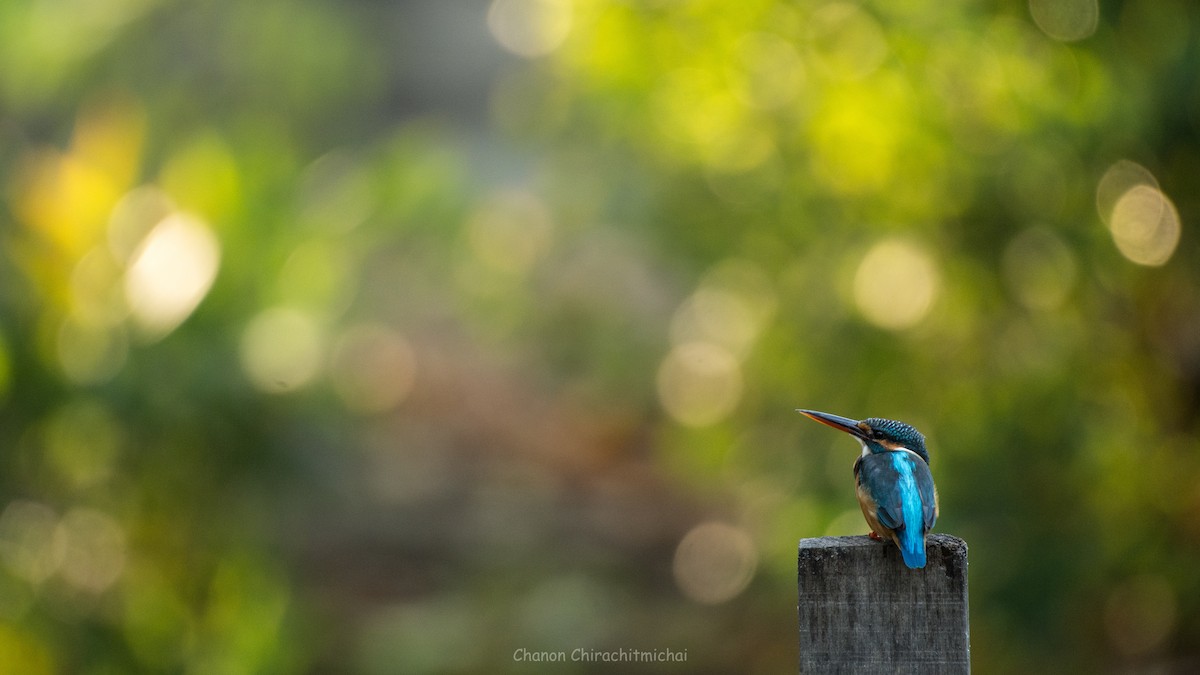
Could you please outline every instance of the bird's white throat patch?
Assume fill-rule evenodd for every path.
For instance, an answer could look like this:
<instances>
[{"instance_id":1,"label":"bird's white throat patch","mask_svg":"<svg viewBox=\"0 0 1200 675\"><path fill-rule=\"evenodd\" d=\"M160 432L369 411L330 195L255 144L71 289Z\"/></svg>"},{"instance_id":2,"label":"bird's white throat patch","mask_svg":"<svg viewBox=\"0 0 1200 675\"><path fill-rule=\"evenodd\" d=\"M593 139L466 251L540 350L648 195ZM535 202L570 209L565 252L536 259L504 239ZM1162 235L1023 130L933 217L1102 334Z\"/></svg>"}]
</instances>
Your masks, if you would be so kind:
<instances>
[{"instance_id":1,"label":"bird's white throat patch","mask_svg":"<svg viewBox=\"0 0 1200 675\"><path fill-rule=\"evenodd\" d=\"M885 441L881 445L887 450L893 452L907 452L919 458L919 455L905 446L898 444ZM866 441L860 438L855 437L855 440L857 440L862 448L861 456L864 457L871 454L869 447Z\"/></svg>"}]
</instances>

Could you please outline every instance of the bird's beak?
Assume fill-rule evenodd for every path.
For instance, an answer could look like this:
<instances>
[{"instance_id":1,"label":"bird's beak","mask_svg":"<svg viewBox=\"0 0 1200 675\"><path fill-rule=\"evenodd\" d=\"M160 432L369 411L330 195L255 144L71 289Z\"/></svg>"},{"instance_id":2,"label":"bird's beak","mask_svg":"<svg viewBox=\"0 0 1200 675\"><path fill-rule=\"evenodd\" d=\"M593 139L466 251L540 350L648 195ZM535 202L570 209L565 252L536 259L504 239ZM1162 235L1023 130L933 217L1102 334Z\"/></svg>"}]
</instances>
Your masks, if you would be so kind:
<instances>
[{"instance_id":1,"label":"bird's beak","mask_svg":"<svg viewBox=\"0 0 1200 675\"><path fill-rule=\"evenodd\" d=\"M858 438L866 440L866 433L860 425L860 421L828 413L811 410L801 409L797 409L798 412L816 421L831 427L850 434Z\"/></svg>"}]
</instances>

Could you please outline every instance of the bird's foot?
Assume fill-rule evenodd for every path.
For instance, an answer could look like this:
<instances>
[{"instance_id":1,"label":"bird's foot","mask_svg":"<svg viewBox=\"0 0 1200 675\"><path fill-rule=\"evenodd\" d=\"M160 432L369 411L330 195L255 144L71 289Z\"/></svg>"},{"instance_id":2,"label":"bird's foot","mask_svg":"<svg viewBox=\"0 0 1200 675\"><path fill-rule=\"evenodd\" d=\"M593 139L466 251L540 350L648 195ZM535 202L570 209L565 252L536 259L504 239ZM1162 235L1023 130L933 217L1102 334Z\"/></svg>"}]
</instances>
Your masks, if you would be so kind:
<instances>
[{"instance_id":1,"label":"bird's foot","mask_svg":"<svg viewBox=\"0 0 1200 675\"><path fill-rule=\"evenodd\" d=\"M869 538L876 541L883 541L880 535L874 531L868 533Z\"/></svg>"}]
</instances>

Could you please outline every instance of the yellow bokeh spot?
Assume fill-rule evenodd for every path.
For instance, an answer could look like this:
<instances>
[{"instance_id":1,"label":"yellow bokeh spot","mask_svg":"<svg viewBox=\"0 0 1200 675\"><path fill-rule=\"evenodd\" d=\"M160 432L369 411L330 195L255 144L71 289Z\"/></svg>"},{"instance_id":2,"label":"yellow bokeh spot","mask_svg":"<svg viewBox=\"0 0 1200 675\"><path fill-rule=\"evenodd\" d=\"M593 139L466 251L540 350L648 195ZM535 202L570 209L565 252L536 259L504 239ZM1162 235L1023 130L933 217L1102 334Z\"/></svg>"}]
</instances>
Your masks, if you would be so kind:
<instances>
[{"instance_id":1,"label":"yellow bokeh spot","mask_svg":"<svg viewBox=\"0 0 1200 675\"><path fill-rule=\"evenodd\" d=\"M1176 208L1163 192L1147 185L1136 185L1123 194L1113 208L1109 228L1117 248L1129 261L1146 266L1158 266L1164 264L1172 255L1178 243L1181 232L1181 224Z\"/></svg>"},{"instance_id":2,"label":"yellow bokeh spot","mask_svg":"<svg viewBox=\"0 0 1200 675\"><path fill-rule=\"evenodd\" d=\"M740 400L743 386L741 369L735 357L724 347L704 342L691 342L673 348L659 367L657 378L659 398L665 410L677 421L685 426L700 427L715 424L728 416Z\"/></svg>"},{"instance_id":3,"label":"yellow bokeh spot","mask_svg":"<svg viewBox=\"0 0 1200 675\"><path fill-rule=\"evenodd\" d=\"M323 339L320 328L312 316L297 309L284 307L275 307L262 312L252 320L242 335L240 354L243 368L253 384L261 390L270 393L283 393L300 388L313 379L319 371L322 359Z\"/></svg>"},{"instance_id":4,"label":"yellow bokeh spot","mask_svg":"<svg viewBox=\"0 0 1200 675\"><path fill-rule=\"evenodd\" d=\"M912 93L900 77L873 77L871 81L842 85L828 91L824 104L812 121L810 130L816 173L831 187L846 194L858 194L887 189L895 175L906 131L911 125ZM916 184L905 189L921 189Z\"/></svg>"},{"instance_id":5,"label":"yellow bokeh spot","mask_svg":"<svg viewBox=\"0 0 1200 675\"><path fill-rule=\"evenodd\" d=\"M673 563L673 570L676 583L685 596L696 602L710 605L723 603L737 596L747 587L757 571L759 554L752 537L742 528L719 522L708 522L696 526L685 535L677 546Z\"/></svg>"},{"instance_id":6,"label":"yellow bokeh spot","mask_svg":"<svg viewBox=\"0 0 1200 675\"><path fill-rule=\"evenodd\" d=\"M220 260L220 247L216 237L204 222L195 217L176 213L165 218L150 231L131 260L125 276L125 294L133 319L146 336L156 338L167 334L189 316L207 294L216 277Z\"/></svg>"},{"instance_id":7,"label":"yellow bokeh spot","mask_svg":"<svg viewBox=\"0 0 1200 675\"><path fill-rule=\"evenodd\" d=\"M855 303L864 318L879 327L894 330L906 329L920 322L928 313L939 291L940 279L934 262L922 248L902 240L886 240L873 246L863 258L854 277L853 292Z\"/></svg>"},{"instance_id":8,"label":"yellow bokeh spot","mask_svg":"<svg viewBox=\"0 0 1200 675\"><path fill-rule=\"evenodd\" d=\"M548 55L560 47L570 32L572 20L572 8L569 0L493 0L487 14L487 24L493 36L502 47L515 54L528 58Z\"/></svg>"},{"instance_id":9,"label":"yellow bokeh spot","mask_svg":"<svg viewBox=\"0 0 1200 675\"><path fill-rule=\"evenodd\" d=\"M101 235L112 207L132 182L139 166L144 128L144 113L134 102L124 99L113 99L83 107L77 122L71 150L66 155L47 150L27 158L17 189L16 208L21 217L31 229L48 239L70 258L77 258L93 247Z\"/></svg>"},{"instance_id":10,"label":"yellow bokeh spot","mask_svg":"<svg viewBox=\"0 0 1200 675\"><path fill-rule=\"evenodd\" d=\"M56 248L70 258L78 258L93 245L103 231L109 212L120 196L119 186L100 169L73 155L62 156L49 150L30 159L22 171L26 180L17 203L20 214L33 230L54 244Z\"/></svg>"}]
</instances>

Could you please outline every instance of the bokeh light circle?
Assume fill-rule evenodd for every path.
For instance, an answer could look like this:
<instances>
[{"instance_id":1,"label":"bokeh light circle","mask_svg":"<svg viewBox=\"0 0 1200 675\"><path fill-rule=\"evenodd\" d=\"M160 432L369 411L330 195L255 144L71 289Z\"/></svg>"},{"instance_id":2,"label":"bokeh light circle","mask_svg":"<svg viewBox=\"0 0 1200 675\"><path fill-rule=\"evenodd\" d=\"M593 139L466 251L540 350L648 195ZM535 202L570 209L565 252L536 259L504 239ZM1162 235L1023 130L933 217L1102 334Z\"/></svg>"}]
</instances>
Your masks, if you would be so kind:
<instances>
[{"instance_id":1,"label":"bokeh light circle","mask_svg":"<svg viewBox=\"0 0 1200 675\"><path fill-rule=\"evenodd\" d=\"M752 538L744 529L726 523L710 522L698 525L684 536L677 547L673 564L673 570L676 582L683 594L693 601L704 604L719 604L734 598L744 590L753 578L758 564L758 551Z\"/></svg>"},{"instance_id":2,"label":"bokeh light circle","mask_svg":"<svg viewBox=\"0 0 1200 675\"><path fill-rule=\"evenodd\" d=\"M726 348L707 342L692 342L680 345L671 350L660 366L657 378L659 397L664 408L676 421L686 426L701 427L717 423L727 417L739 402L742 391L742 373L736 358Z\"/></svg>"},{"instance_id":3,"label":"bokeh light circle","mask_svg":"<svg viewBox=\"0 0 1200 675\"><path fill-rule=\"evenodd\" d=\"M310 381L319 371L322 353L322 342L319 328L315 320L309 314L293 308L275 307L264 311L254 318L243 333L241 344L241 356L243 368L250 379L260 390L272 393L280 393L297 389Z\"/></svg>"},{"instance_id":4,"label":"bokeh light circle","mask_svg":"<svg viewBox=\"0 0 1200 675\"><path fill-rule=\"evenodd\" d=\"M1064 303L1075 284L1078 274L1078 267L1073 251L1056 233L1046 227L1034 227L1017 234L1005 249L1002 260L1002 267L1006 283L1020 302L1028 308L1048 310L1057 308Z\"/></svg>"},{"instance_id":5,"label":"bokeh light circle","mask_svg":"<svg viewBox=\"0 0 1200 675\"><path fill-rule=\"evenodd\" d=\"M1174 591L1165 579L1154 575L1144 575L1129 579L1112 589L1105 600L1104 622L1110 643L1117 651L1127 656L1135 656L1145 654L1158 648L1171 637L1178 620L1177 602Z\"/></svg>"},{"instance_id":6,"label":"bokeh light circle","mask_svg":"<svg viewBox=\"0 0 1200 675\"><path fill-rule=\"evenodd\" d=\"M927 315L939 290L940 278L932 258L919 246L900 240L885 240L872 247L859 264L854 280L853 292L856 305L865 319L879 327L891 330L902 330L916 325Z\"/></svg>"},{"instance_id":7,"label":"bokeh light circle","mask_svg":"<svg viewBox=\"0 0 1200 675\"><path fill-rule=\"evenodd\" d=\"M572 21L572 9L568 0L494 0L488 10L487 19L488 26L493 36L502 47L515 54L529 58L544 56L551 53L560 47L569 33Z\"/></svg>"},{"instance_id":8,"label":"bokeh light circle","mask_svg":"<svg viewBox=\"0 0 1200 675\"><path fill-rule=\"evenodd\" d=\"M400 333L380 324L365 324L349 328L340 338L335 348L330 371L333 387L349 410L360 413L377 413L393 408L405 398L413 387L416 371L416 358L412 346Z\"/></svg>"},{"instance_id":9,"label":"bokeh light circle","mask_svg":"<svg viewBox=\"0 0 1200 675\"><path fill-rule=\"evenodd\" d=\"M1067 42L1085 39L1095 33L1098 25L1100 12L1097 0L1029 0L1029 8L1031 16L1037 26L1048 36L1056 40Z\"/></svg>"},{"instance_id":10,"label":"bokeh light circle","mask_svg":"<svg viewBox=\"0 0 1200 675\"><path fill-rule=\"evenodd\" d=\"M1169 199L1161 190L1147 185L1137 185L1127 191L1117 202L1113 209L1109 227L1114 241L1120 252L1132 262L1147 266L1158 266L1164 264L1175 251L1181 232L1181 225L1178 213Z\"/></svg>"},{"instance_id":11,"label":"bokeh light circle","mask_svg":"<svg viewBox=\"0 0 1200 675\"><path fill-rule=\"evenodd\" d=\"M191 314L208 292L216 277L220 261L220 244L206 223L194 216L176 213L166 217L150 231L133 257L126 272L125 293L133 318L150 335L161 336L172 330Z\"/></svg>"},{"instance_id":12,"label":"bokeh light circle","mask_svg":"<svg viewBox=\"0 0 1200 675\"><path fill-rule=\"evenodd\" d=\"M1159 183L1152 173L1145 167L1135 162L1123 159L1113 163L1105 172L1097 184L1096 193L1096 205L1099 216L1106 224L1111 222L1112 211L1119 199L1130 189L1138 185L1146 185L1158 189Z\"/></svg>"}]
</instances>

